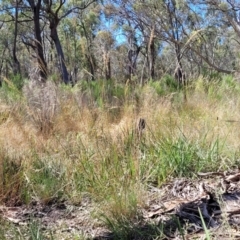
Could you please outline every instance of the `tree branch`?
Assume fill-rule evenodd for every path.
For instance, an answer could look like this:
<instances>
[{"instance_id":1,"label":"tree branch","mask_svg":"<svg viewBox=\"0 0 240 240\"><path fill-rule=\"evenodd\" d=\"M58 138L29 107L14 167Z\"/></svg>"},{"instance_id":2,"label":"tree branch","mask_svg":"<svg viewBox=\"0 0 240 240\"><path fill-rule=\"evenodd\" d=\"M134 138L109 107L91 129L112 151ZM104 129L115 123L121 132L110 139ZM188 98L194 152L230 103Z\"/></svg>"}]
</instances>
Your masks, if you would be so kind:
<instances>
[{"instance_id":1,"label":"tree branch","mask_svg":"<svg viewBox=\"0 0 240 240\"><path fill-rule=\"evenodd\" d=\"M24 40L23 36L21 39L24 44L25 45L26 45L34 49L35 51L36 47L37 46L35 46L29 42Z\"/></svg>"},{"instance_id":2,"label":"tree branch","mask_svg":"<svg viewBox=\"0 0 240 240\"><path fill-rule=\"evenodd\" d=\"M85 9L93 3L97 1L98 0L93 0L91 1L82 7L75 7L67 11L64 15L59 18L60 20L66 17L70 14L74 12L76 10L84 10Z\"/></svg>"},{"instance_id":3,"label":"tree branch","mask_svg":"<svg viewBox=\"0 0 240 240\"><path fill-rule=\"evenodd\" d=\"M65 3L65 0L61 0L59 5L55 12L55 13L57 17L60 10Z\"/></svg>"},{"instance_id":4,"label":"tree branch","mask_svg":"<svg viewBox=\"0 0 240 240\"><path fill-rule=\"evenodd\" d=\"M231 74L235 72L235 70L227 70L220 68L213 63L207 58L202 55L199 51L194 48L192 48L192 47L188 45L187 48L190 49L194 52L203 60L211 67L219 72L225 73L227 74Z\"/></svg>"}]
</instances>

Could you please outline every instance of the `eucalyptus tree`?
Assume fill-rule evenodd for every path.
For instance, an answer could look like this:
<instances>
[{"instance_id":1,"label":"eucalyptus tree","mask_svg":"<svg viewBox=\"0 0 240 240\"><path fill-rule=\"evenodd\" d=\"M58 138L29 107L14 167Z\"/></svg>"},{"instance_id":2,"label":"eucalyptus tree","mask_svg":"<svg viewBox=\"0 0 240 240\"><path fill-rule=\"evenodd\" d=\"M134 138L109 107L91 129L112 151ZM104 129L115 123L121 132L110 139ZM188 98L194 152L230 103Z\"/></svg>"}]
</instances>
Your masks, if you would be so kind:
<instances>
[{"instance_id":1,"label":"eucalyptus tree","mask_svg":"<svg viewBox=\"0 0 240 240\"><path fill-rule=\"evenodd\" d=\"M89 76L91 80L95 80L96 79L97 69L97 62L95 54L94 46L94 42L97 34L100 22L100 9L98 4L93 4L89 9L89 11L82 11L77 15L78 19L79 29L81 38L80 43L81 41L81 52L83 56L84 66L84 72Z\"/></svg>"},{"instance_id":2,"label":"eucalyptus tree","mask_svg":"<svg viewBox=\"0 0 240 240\"><path fill-rule=\"evenodd\" d=\"M211 24L211 29L215 28L218 33L219 38L218 44L222 44L226 50L222 55L225 60L226 60L224 64L226 69L228 66L228 70L223 71L227 73L232 73L236 71L240 71L239 61L236 65L236 60L239 54L240 38L240 2L232 0L210 0L202 1L204 0L199 0L195 2L197 2L200 6L208 15L214 19L213 24Z\"/></svg>"},{"instance_id":3,"label":"eucalyptus tree","mask_svg":"<svg viewBox=\"0 0 240 240\"><path fill-rule=\"evenodd\" d=\"M42 0L36 0L38 1L32 0L26 0L26 2L24 2L22 7L27 9L31 11L32 15L33 22L34 28L34 45L32 45L35 50L38 66L39 74L40 72L41 81L45 81L47 78L47 65L46 61L44 57L43 45L41 33L42 33L41 24L42 3Z\"/></svg>"},{"instance_id":4,"label":"eucalyptus tree","mask_svg":"<svg viewBox=\"0 0 240 240\"><path fill-rule=\"evenodd\" d=\"M65 0L56 1L52 0L43 0L43 2L41 8L44 17L47 21L49 25L50 31L50 36L53 41L54 42L58 57L60 68L60 69L64 83L68 84L70 82L69 73L66 66L65 59L61 43L59 38L57 29L62 19L74 14L77 14L87 8L93 3L97 1L95 0L83 1L73 1L69 3Z\"/></svg>"},{"instance_id":5,"label":"eucalyptus tree","mask_svg":"<svg viewBox=\"0 0 240 240\"><path fill-rule=\"evenodd\" d=\"M10 36L9 35L9 29L5 24L1 24L1 28L0 29L1 33L0 38L0 76L5 75L7 78L8 76L8 71L6 71L6 69L8 69L7 65L8 65L10 60L9 59L10 54L9 50L9 44L8 37L12 37ZM5 73L4 71L5 70ZM2 82L2 79L1 80Z\"/></svg>"},{"instance_id":6,"label":"eucalyptus tree","mask_svg":"<svg viewBox=\"0 0 240 240\"><path fill-rule=\"evenodd\" d=\"M233 58L232 57L231 43L229 43L233 41L229 37L231 34L229 27L223 20L223 15L214 13L206 4L206 1L190 0L184 2L185 6L185 16L182 20L180 26L183 32L183 36L179 43L182 48L182 56L185 63L187 62L190 67L191 72L193 72L193 69L198 69L198 73L211 70L224 73L232 73L232 69L231 63Z\"/></svg>"},{"instance_id":7,"label":"eucalyptus tree","mask_svg":"<svg viewBox=\"0 0 240 240\"><path fill-rule=\"evenodd\" d=\"M233 72L226 67L225 55L229 57L230 53L226 52L228 39L227 38L229 31L225 24L221 23L223 20L220 14L211 15L206 6L206 0L204 4L198 1L191 0L187 1L177 0L165 0L161 1L155 0L147 0L141 1L127 0L125 1L132 2L132 9L136 12L135 16L138 16L138 20L146 29L154 29L154 39L159 39L165 47L174 49L174 54L172 58L172 62L168 67L175 76L178 82L183 82L186 73L189 66L193 67L193 61L195 61L195 68L197 68L200 61L203 67L204 67L225 73L229 73ZM210 1L221 2L217 0L208 0ZM161 53L163 52L159 52L159 58ZM218 23L219 20L221 24Z\"/></svg>"},{"instance_id":8,"label":"eucalyptus tree","mask_svg":"<svg viewBox=\"0 0 240 240\"><path fill-rule=\"evenodd\" d=\"M2 1L0 5L0 17L1 27L6 28L9 30L7 35L8 39L5 40L5 47L7 47L9 51L9 55L11 56L12 61L9 61L10 64L12 68L14 75L20 74L20 63L17 56L17 44L18 38L19 18L19 13L22 0L15 0L13 5L8 1ZM2 28L2 38L6 37L6 34L3 34L4 30ZM3 57L2 62L4 58L5 57Z\"/></svg>"},{"instance_id":9,"label":"eucalyptus tree","mask_svg":"<svg viewBox=\"0 0 240 240\"><path fill-rule=\"evenodd\" d=\"M182 81L184 76L182 62L183 52L182 41L184 41L184 32L182 27L185 22L184 16L186 11L186 7L178 5L176 1L172 0L157 1L157 0L150 1L150 0L139 1L133 0L127 0L121 1L116 0L110 1L106 5L106 9L105 11L108 16L112 16L119 24L121 27L129 46L128 55L128 63L129 75L135 75L136 73L137 64L141 64L141 82L143 82L146 68L148 73L148 78L154 79L156 76L155 69L155 65L160 55L160 47L170 45L174 48L174 58L171 65L175 65L174 68L176 74L176 78L180 81Z\"/></svg>"},{"instance_id":10,"label":"eucalyptus tree","mask_svg":"<svg viewBox=\"0 0 240 240\"><path fill-rule=\"evenodd\" d=\"M120 30L122 35L122 39L123 39L127 48L127 59L125 69L126 67L127 77L131 81L133 76L137 75L138 71L137 67L141 51L143 47L142 26L138 20L136 13L133 8L132 4L133 0L126 0L122 1L116 0L111 1L104 1L104 13L106 18L110 18Z\"/></svg>"},{"instance_id":11,"label":"eucalyptus tree","mask_svg":"<svg viewBox=\"0 0 240 240\"><path fill-rule=\"evenodd\" d=\"M73 84L77 82L79 70L83 67L82 61L83 62L81 51L81 47L79 39L81 38L80 34L80 30L77 15L76 17L75 15L68 18L63 19L60 26L58 28L58 33L62 44L63 50L64 53L65 51L65 62L69 69L70 78ZM53 59L53 55L54 57L53 51L51 51L50 56L51 61L55 64L55 59L59 58L56 56L54 60ZM51 41L50 39L50 43L54 43Z\"/></svg>"},{"instance_id":12,"label":"eucalyptus tree","mask_svg":"<svg viewBox=\"0 0 240 240\"><path fill-rule=\"evenodd\" d=\"M20 1L16 0L15 7L14 24L14 32L13 47L12 51L13 59L13 71L15 75L20 74L20 65L19 61L17 57L16 50L17 52L17 45L18 29L18 23L19 7L20 3L21 5L21 0Z\"/></svg>"},{"instance_id":13,"label":"eucalyptus tree","mask_svg":"<svg viewBox=\"0 0 240 240\"><path fill-rule=\"evenodd\" d=\"M154 75L154 66L156 59L158 51L155 50L157 40L161 42L166 48L169 44L174 50L174 56L171 65L167 67L169 70L173 69L175 76L179 83L184 81L184 75L185 77L182 61L184 49L183 45L186 41L186 35L189 31L187 29L186 22L186 18L188 9L185 3L186 2L182 2L173 0L167 0L159 1L155 0L151 1L148 0L139 2L133 1L133 8L137 12L138 20L144 28L148 29L149 41L148 39L147 51L149 66L150 75L153 79Z\"/></svg>"},{"instance_id":14,"label":"eucalyptus tree","mask_svg":"<svg viewBox=\"0 0 240 240\"><path fill-rule=\"evenodd\" d=\"M8 18L6 19L1 19L1 21L5 23L10 27L10 24L14 23L13 45L12 49L13 49L14 71L12 72L16 73L15 69L19 69L19 63L17 57L16 51L17 47L17 39L20 38L25 46L29 47L34 50L37 63L38 72L40 77L40 81L44 82L47 78L47 64L45 60L44 53L43 43L42 38L42 32L44 25L42 15L42 0L36 0L38 1L30 0L16 0L14 1L4 1L4 4L1 5L1 17L7 14ZM19 31L20 24L24 29L23 31ZM29 48L29 55L31 55ZM18 41L18 45L20 44Z\"/></svg>"},{"instance_id":15,"label":"eucalyptus tree","mask_svg":"<svg viewBox=\"0 0 240 240\"><path fill-rule=\"evenodd\" d=\"M112 62L111 53L114 46L115 41L111 32L107 30L102 30L98 32L96 37L95 40L96 49L95 56L97 51L98 52L99 60L99 66L101 63L101 68L100 66L101 72L101 77L105 77L105 79L110 79L112 78L111 63Z\"/></svg>"},{"instance_id":16,"label":"eucalyptus tree","mask_svg":"<svg viewBox=\"0 0 240 240\"><path fill-rule=\"evenodd\" d=\"M16 41L18 33L18 24L22 22L28 22L30 26L29 31L34 37L30 40L23 36L22 39L25 45L30 47L35 50L40 77L42 81L46 80L48 75L47 64L44 54L43 31L45 29L45 32L48 33L45 28L49 27L49 35L53 42L57 53L60 70L63 80L66 84L70 82L69 74L66 65L63 51L62 47L57 30L60 23L64 18L72 16L88 8L92 3L96 2L96 0L83 1L49 0L21 0L9 1L5 0L5 6L0 10L7 12L12 19L8 21L15 21L15 26L13 50L13 57L16 67L18 63L16 56ZM21 11L21 20L19 17L19 11ZM31 30L31 26L33 26L33 30ZM13 12L15 13L13 16Z\"/></svg>"},{"instance_id":17,"label":"eucalyptus tree","mask_svg":"<svg viewBox=\"0 0 240 240\"><path fill-rule=\"evenodd\" d=\"M71 76L74 82L79 78L94 80L97 76L97 70L98 66L96 56L98 49L95 49L95 38L99 29L100 17L100 13L99 8L97 3L90 5L86 10L77 13L68 18L63 19L60 27L59 28L59 33L62 40L63 45L63 49L66 53L66 57L65 61L71 66Z\"/></svg>"}]
</instances>

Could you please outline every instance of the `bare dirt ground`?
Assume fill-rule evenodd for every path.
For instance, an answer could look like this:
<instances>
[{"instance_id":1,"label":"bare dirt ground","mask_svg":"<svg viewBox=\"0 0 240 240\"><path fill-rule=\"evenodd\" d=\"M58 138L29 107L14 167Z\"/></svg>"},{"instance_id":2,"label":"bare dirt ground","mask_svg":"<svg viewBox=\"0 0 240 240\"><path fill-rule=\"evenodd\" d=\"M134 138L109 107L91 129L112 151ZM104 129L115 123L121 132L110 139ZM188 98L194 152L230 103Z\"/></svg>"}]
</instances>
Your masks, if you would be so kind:
<instances>
[{"instance_id":1,"label":"bare dirt ground","mask_svg":"<svg viewBox=\"0 0 240 240\"><path fill-rule=\"evenodd\" d=\"M161 226L162 231L162 235L160 239L206 239L207 231L211 239L240 239L240 170L234 170L236 171L222 172L198 173L197 180L180 179L176 179L159 188L153 186L149 186L149 198L144 209L139 209L143 219L134 226L140 231L146 231L149 233L143 237L132 234L126 239L156 239L156 232L149 226ZM84 198L79 206L74 206L66 202L43 205L36 203L29 206L13 207L0 207L1 218L21 229L28 226L31 221L38 221L41 225L41 231L51 232L51 236L43 238L50 239L118 239L92 215L96 205L92 203L88 197ZM207 229L209 230L204 229L203 218Z\"/></svg>"}]
</instances>

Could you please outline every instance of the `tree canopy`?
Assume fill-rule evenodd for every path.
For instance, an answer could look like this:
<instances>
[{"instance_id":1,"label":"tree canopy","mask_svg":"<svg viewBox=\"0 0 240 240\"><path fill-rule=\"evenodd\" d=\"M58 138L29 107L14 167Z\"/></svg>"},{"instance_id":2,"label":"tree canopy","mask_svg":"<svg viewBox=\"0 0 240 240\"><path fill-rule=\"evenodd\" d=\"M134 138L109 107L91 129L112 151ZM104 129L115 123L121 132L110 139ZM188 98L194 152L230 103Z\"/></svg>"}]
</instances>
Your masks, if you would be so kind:
<instances>
[{"instance_id":1,"label":"tree canopy","mask_svg":"<svg viewBox=\"0 0 240 240\"><path fill-rule=\"evenodd\" d=\"M5 0L0 3L0 28L1 32L0 39L0 76L8 77L12 75L19 75L23 78L27 78L34 73L41 82L45 82L49 76L55 76L66 84L75 83L82 80L113 79L120 81L136 81L142 84L150 79L159 79L166 74L173 75L180 84L187 78L193 78L199 75L214 72L220 72L230 74L240 72L239 60L240 30L240 2L228 0L152 0L120 0L83 0L79 1L71 0Z\"/></svg>"}]
</instances>

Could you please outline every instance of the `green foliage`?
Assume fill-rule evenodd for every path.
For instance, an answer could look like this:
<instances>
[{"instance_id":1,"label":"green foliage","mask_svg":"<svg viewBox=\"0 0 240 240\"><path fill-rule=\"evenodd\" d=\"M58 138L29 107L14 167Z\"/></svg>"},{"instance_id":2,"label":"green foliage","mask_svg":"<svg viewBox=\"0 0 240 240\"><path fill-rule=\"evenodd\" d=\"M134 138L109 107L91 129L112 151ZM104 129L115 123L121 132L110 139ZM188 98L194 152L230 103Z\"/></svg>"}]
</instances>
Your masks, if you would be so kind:
<instances>
[{"instance_id":1,"label":"green foliage","mask_svg":"<svg viewBox=\"0 0 240 240\"><path fill-rule=\"evenodd\" d=\"M82 81L80 84L80 88L82 92L86 92L89 96L90 95L93 100L99 107L103 108L107 105L110 104L117 98L118 102L123 103L126 96L126 86L118 84L115 83L114 80L99 80L97 81L89 81L91 82L86 81Z\"/></svg>"},{"instance_id":2,"label":"green foliage","mask_svg":"<svg viewBox=\"0 0 240 240\"><path fill-rule=\"evenodd\" d=\"M189 141L186 137L182 136L176 139L172 137L162 137L156 141L154 145L147 146L145 149L146 158L146 162L142 162L141 169L142 178L144 178L148 181L153 182L160 184L168 180L169 176L178 177L194 177L197 172L201 171L205 172L214 170L218 166L219 158L219 154L220 148L218 140L216 142L206 146L205 140L195 142Z\"/></svg>"},{"instance_id":3,"label":"green foliage","mask_svg":"<svg viewBox=\"0 0 240 240\"><path fill-rule=\"evenodd\" d=\"M205 222L205 221L202 215L200 208L198 208L199 213L200 217L204 230L206 236L206 240L211 240L210 234Z\"/></svg>"},{"instance_id":4,"label":"green foliage","mask_svg":"<svg viewBox=\"0 0 240 240\"><path fill-rule=\"evenodd\" d=\"M9 99L16 100L20 100L22 96L22 91L21 91L24 85L24 81L22 77L19 75L11 75L9 79L5 78L3 78L1 89L1 91L7 96L4 98Z\"/></svg>"},{"instance_id":5,"label":"green foliage","mask_svg":"<svg viewBox=\"0 0 240 240\"><path fill-rule=\"evenodd\" d=\"M31 238L31 240L44 240L45 238L42 232L40 223L37 221L33 221L35 220L31 221L30 225L29 226L29 230Z\"/></svg>"},{"instance_id":6,"label":"green foliage","mask_svg":"<svg viewBox=\"0 0 240 240\"><path fill-rule=\"evenodd\" d=\"M7 221L1 217L0 220L0 239L3 240L8 240L9 238L14 239L24 240L23 236L19 232L15 224L13 224Z\"/></svg>"},{"instance_id":7,"label":"green foliage","mask_svg":"<svg viewBox=\"0 0 240 240\"><path fill-rule=\"evenodd\" d=\"M96 200L114 198L122 194L125 195L125 191L130 187L136 176L136 170L134 166L132 158L127 154L128 157L125 161L117 150L116 146L112 146L112 150L106 155L96 164L93 160L81 160L82 168L77 171L76 175L81 182L85 182L85 187L92 195Z\"/></svg>"},{"instance_id":8,"label":"green foliage","mask_svg":"<svg viewBox=\"0 0 240 240\"><path fill-rule=\"evenodd\" d=\"M207 93L209 98L211 99L215 99L219 101L226 101L230 96L235 97L237 97L240 92L240 85L238 81L231 75L221 75L221 78L213 80L211 80L207 78L199 78L198 80L193 83L194 84L197 91L201 91Z\"/></svg>"},{"instance_id":9,"label":"green foliage","mask_svg":"<svg viewBox=\"0 0 240 240\"><path fill-rule=\"evenodd\" d=\"M11 80L11 81L16 89L21 90L23 88L24 84L24 80L20 74L16 74L18 75L13 75L9 77Z\"/></svg>"},{"instance_id":10,"label":"green foliage","mask_svg":"<svg viewBox=\"0 0 240 240\"><path fill-rule=\"evenodd\" d=\"M22 92L21 90L23 86L23 81L20 76L17 75L11 79L4 78L4 81L2 82L2 86L0 90L4 96L5 100L6 100L9 102L13 102L21 100L22 96Z\"/></svg>"},{"instance_id":11,"label":"green foliage","mask_svg":"<svg viewBox=\"0 0 240 240\"><path fill-rule=\"evenodd\" d=\"M19 227L20 226L9 222L4 219L0 218L0 238L1 240L14 239L23 240L27 239L36 240L46 240L46 239L50 240L54 240L53 236L51 231L43 231L43 227L40 221L31 219L27 226L26 225Z\"/></svg>"},{"instance_id":12,"label":"green foliage","mask_svg":"<svg viewBox=\"0 0 240 240\"><path fill-rule=\"evenodd\" d=\"M240 91L240 83L231 75L223 75L222 78L222 80L220 84L220 88L222 88L222 91L228 91L228 95L230 93L239 93Z\"/></svg>"},{"instance_id":13,"label":"green foliage","mask_svg":"<svg viewBox=\"0 0 240 240\"><path fill-rule=\"evenodd\" d=\"M22 194L25 190L25 183L23 179L23 168L21 164L21 159L20 161L16 155L16 158L13 156L10 157L8 153L7 153L5 149L0 149L1 162L0 163L0 179L1 183L0 194L0 200L5 203L14 204L18 204L22 203Z\"/></svg>"},{"instance_id":14,"label":"green foliage","mask_svg":"<svg viewBox=\"0 0 240 240\"><path fill-rule=\"evenodd\" d=\"M32 171L29 172L28 181L29 186L30 190L37 200L38 199L46 203L50 202L53 200L60 200L63 195L64 174L61 167L60 162L59 164L51 162L51 158L45 160L37 158L33 161L32 166Z\"/></svg>"},{"instance_id":15,"label":"green foliage","mask_svg":"<svg viewBox=\"0 0 240 240\"><path fill-rule=\"evenodd\" d=\"M159 96L163 96L169 93L176 92L183 88L183 86L179 85L175 78L167 74L166 74L158 81L151 81L150 80L149 85L154 88Z\"/></svg>"},{"instance_id":16,"label":"green foliage","mask_svg":"<svg viewBox=\"0 0 240 240\"><path fill-rule=\"evenodd\" d=\"M203 68L203 72L202 74L204 78L209 80L210 81L221 81L222 77L223 74L219 72L212 70L210 71L209 69Z\"/></svg>"},{"instance_id":17,"label":"green foliage","mask_svg":"<svg viewBox=\"0 0 240 240\"><path fill-rule=\"evenodd\" d=\"M141 219L137 219L131 220L129 217L125 216L118 216L120 215L110 218L109 218L103 215L101 218L111 232L112 234L113 239L144 239L148 240L155 239L164 239L163 226L162 224L156 224L154 223L150 224L142 223L141 225ZM135 223L137 222L138 224Z\"/></svg>"},{"instance_id":18,"label":"green foliage","mask_svg":"<svg viewBox=\"0 0 240 240\"><path fill-rule=\"evenodd\" d=\"M156 93L160 96L164 95L165 91L164 92L164 87L161 81L151 81L150 80L149 85L155 89Z\"/></svg>"},{"instance_id":19,"label":"green foliage","mask_svg":"<svg viewBox=\"0 0 240 240\"><path fill-rule=\"evenodd\" d=\"M175 78L167 74L168 75L164 75L161 80L165 86L169 89L170 92L175 91L179 88L179 84L177 82Z\"/></svg>"}]
</instances>

